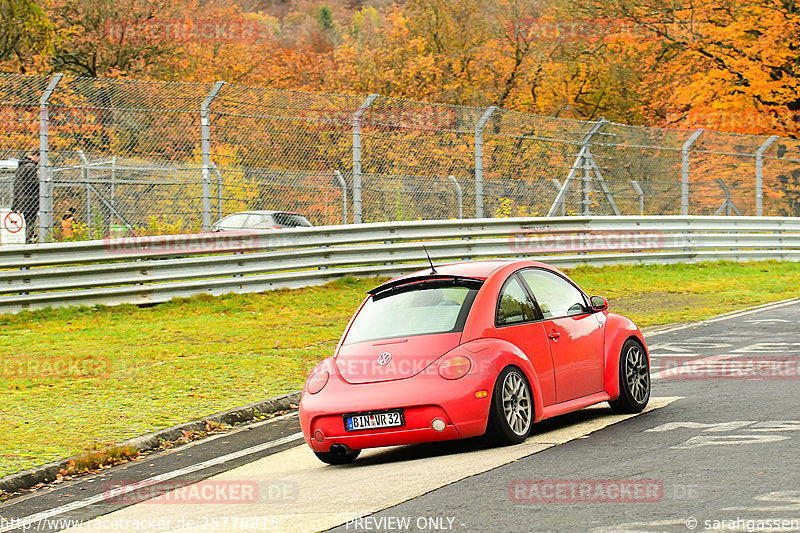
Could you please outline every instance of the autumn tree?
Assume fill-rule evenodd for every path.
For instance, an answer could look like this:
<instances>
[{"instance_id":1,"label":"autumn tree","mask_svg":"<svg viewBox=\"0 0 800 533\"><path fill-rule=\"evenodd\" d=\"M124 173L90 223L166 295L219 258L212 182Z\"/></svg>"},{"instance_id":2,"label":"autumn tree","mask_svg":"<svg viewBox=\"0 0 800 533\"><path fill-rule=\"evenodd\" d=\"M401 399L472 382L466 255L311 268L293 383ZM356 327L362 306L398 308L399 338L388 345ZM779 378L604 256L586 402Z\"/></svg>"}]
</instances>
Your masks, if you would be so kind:
<instances>
[{"instance_id":1,"label":"autumn tree","mask_svg":"<svg viewBox=\"0 0 800 533\"><path fill-rule=\"evenodd\" d=\"M790 0L753 1L723 0L711 3L682 0L667 3L654 0L583 0L572 7L588 17L605 17L636 28L646 37L646 46L640 46L638 60L643 75L639 89L646 96L641 111L647 121L664 125L707 126L724 125L726 129L744 133L771 132L796 136L798 127L795 117L800 108L800 54L796 44L800 38L800 7Z\"/></svg>"},{"instance_id":2,"label":"autumn tree","mask_svg":"<svg viewBox=\"0 0 800 533\"><path fill-rule=\"evenodd\" d=\"M0 0L0 69L31 73L63 72L83 76L114 76L207 82L219 80L279 88L383 95L475 106L493 105L537 114L666 126L704 127L748 133L800 134L795 116L800 112L800 60L796 44L800 38L799 9L789 0L721 0L717 2L634 0L429 0L335 2L324 0L251 0L238 4L189 0L50 0L49 5L31 0Z\"/></svg>"},{"instance_id":3,"label":"autumn tree","mask_svg":"<svg viewBox=\"0 0 800 533\"><path fill-rule=\"evenodd\" d=\"M412 0L385 14L371 8L364 8L356 14L341 46L336 49L337 75L331 81L333 88L344 91L348 86L361 93L370 92L466 105L484 106L493 105L540 114L582 118L595 118L604 115L616 120L627 112L630 94L635 93L636 71L611 58L620 51L612 28L597 26L591 20L575 21L567 18L564 2L557 0L547 4L529 0ZM628 59L628 49L623 47L622 56Z\"/></svg>"},{"instance_id":4,"label":"autumn tree","mask_svg":"<svg viewBox=\"0 0 800 533\"><path fill-rule=\"evenodd\" d=\"M130 75L142 76L149 67L174 53L176 46L170 35L178 26L177 16L179 4L171 0L53 0L49 12L57 37L50 63L50 70L82 76L101 77Z\"/></svg>"},{"instance_id":5,"label":"autumn tree","mask_svg":"<svg viewBox=\"0 0 800 533\"><path fill-rule=\"evenodd\" d=\"M30 70L30 62L36 57L49 51L52 45L53 37L53 28L46 12L47 5L31 0L0 0L0 64L8 70L13 70L25 73Z\"/></svg>"},{"instance_id":6,"label":"autumn tree","mask_svg":"<svg viewBox=\"0 0 800 533\"><path fill-rule=\"evenodd\" d=\"M329 65L333 49L338 40L339 28L332 10L322 7L288 13L282 20L262 12L242 12L235 5L220 3L205 6L202 17L187 17L183 19L183 31L179 39L173 39L174 47L172 53L148 68L148 75L155 78L188 81L213 81L217 80L276 88L321 90L330 71Z\"/></svg>"}]
</instances>

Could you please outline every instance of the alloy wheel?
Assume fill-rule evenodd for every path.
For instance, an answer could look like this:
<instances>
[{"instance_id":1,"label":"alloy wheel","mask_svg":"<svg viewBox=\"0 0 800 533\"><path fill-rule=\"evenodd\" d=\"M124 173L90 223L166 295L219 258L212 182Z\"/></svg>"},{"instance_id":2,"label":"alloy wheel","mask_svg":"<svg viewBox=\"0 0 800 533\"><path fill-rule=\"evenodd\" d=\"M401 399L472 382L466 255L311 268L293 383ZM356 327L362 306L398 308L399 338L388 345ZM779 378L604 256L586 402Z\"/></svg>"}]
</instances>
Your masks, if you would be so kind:
<instances>
[{"instance_id":1,"label":"alloy wheel","mask_svg":"<svg viewBox=\"0 0 800 533\"><path fill-rule=\"evenodd\" d=\"M502 397L504 414L509 427L516 435L526 435L530 427L532 416L532 404L529 391L524 379L519 373L513 371L508 373L504 381L502 389Z\"/></svg>"}]
</instances>

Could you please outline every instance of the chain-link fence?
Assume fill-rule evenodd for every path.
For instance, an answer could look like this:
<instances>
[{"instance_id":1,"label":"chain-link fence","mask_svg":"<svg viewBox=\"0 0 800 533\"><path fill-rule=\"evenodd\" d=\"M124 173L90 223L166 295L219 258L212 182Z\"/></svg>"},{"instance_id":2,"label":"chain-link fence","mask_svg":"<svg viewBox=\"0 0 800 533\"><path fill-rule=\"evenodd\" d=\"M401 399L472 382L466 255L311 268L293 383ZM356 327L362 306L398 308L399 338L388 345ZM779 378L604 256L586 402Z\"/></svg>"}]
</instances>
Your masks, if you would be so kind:
<instances>
[{"instance_id":1,"label":"chain-link fence","mask_svg":"<svg viewBox=\"0 0 800 533\"><path fill-rule=\"evenodd\" d=\"M491 217L609 214L723 214L800 216L800 142L792 139L690 130L650 128L544 117L495 108L475 108L426 103L378 96L316 94L228 84L161 82L0 74L0 208L13 206L15 160L32 151L39 155L38 239L60 238L60 216L72 206L80 233L92 238L128 232L147 234L203 231L224 215L245 210L276 210L303 213L314 225L401 220Z\"/></svg>"}]
</instances>

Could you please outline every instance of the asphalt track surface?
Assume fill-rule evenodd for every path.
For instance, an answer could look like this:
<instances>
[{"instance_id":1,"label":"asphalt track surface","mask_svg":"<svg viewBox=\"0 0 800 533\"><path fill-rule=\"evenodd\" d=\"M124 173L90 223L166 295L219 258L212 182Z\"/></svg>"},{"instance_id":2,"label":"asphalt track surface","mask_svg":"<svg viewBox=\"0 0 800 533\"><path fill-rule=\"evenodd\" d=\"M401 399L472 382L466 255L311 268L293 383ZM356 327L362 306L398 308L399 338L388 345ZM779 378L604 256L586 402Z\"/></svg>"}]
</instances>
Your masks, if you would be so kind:
<instances>
[{"instance_id":1,"label":"asphalt track surface","mask_svg":"<svg viewBox=\"0 0 800 533\"><path fill-rule=\"evenodd\" d=\"M653 397L647 411L633 416L615 415L604 405L542 422L523 445L490 449L478 440L367 450L353 465L329 466L318 462L299 437L296 414L252 425L190 445L146 456L134 462L13 499L0 506L0 531L145 531L149 532L355 531L685 532L690 531L800 531L800 309L800 302L794 301L689 325L646 333L652 357Z\"/></svg>"}]
</instances>

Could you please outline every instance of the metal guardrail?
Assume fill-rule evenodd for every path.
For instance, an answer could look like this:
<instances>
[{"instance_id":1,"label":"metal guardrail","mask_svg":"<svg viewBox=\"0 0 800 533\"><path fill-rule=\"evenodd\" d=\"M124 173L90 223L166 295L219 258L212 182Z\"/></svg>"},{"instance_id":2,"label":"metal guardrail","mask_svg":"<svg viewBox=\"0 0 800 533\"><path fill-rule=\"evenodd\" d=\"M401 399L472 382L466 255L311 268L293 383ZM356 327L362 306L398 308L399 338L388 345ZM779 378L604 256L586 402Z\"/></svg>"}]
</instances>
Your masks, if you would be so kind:
<instances>
[{"instance_id":1,"label":"metal guardrail","mask_svg":"<svg viewBox=\"0 0 800 533\"><path fill-rule=\"evenodd\" d=\"M712 260L800 260L800 218L762 217L742 217L624 216L487 219L399 222L302 228L264 232L194 234L0 247L0 313L12 313L51 306L137 304L161 302L191 295L254 292L324 283L345 276L391 276L423 268L427 260L420 246L424 244L435 263L487 258L536 258L560 267L622 263L667 263Z\"/></svg>"}]
</instances>

